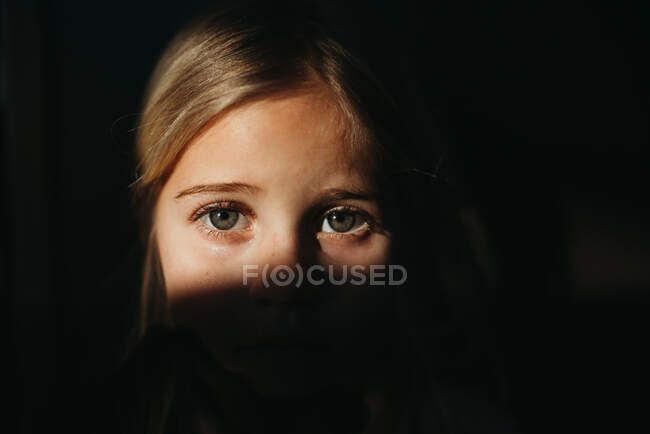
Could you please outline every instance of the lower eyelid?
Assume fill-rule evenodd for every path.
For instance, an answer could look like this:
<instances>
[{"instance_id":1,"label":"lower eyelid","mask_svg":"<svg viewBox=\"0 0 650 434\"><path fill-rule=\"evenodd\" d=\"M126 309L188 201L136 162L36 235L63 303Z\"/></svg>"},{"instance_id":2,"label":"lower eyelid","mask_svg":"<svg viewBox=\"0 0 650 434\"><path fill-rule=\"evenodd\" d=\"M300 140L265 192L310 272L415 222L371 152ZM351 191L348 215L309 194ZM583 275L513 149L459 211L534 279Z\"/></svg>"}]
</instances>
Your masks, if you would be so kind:
<instances>
[{"instance_id":1,"label":"lower eyelid","mask_svg":"<svg viewBox=\"0 0 650 434\"><path fill-rule=\"evenodd\" d=\"M363 238L372 232L372 228L367 222L358 229L352 232L340 233L342 232L319 232L315 235L317 239L335 239L339 240L346 239L354 240Z\"/></svg>"},{"instance_id":2,"label":"lower eyelid","mask_svg":"<svg viewBox=\"0 0 650 434\"><path fill-rule=\"evenodd\" d=\"M250 238L250 234L252 231L251 227L243 229L233 230L219 230L215 228L209 226L203 223L200 223L197 228L203 235L213 240L221 240L244 241Z\"/></svg>"}]
</instances>

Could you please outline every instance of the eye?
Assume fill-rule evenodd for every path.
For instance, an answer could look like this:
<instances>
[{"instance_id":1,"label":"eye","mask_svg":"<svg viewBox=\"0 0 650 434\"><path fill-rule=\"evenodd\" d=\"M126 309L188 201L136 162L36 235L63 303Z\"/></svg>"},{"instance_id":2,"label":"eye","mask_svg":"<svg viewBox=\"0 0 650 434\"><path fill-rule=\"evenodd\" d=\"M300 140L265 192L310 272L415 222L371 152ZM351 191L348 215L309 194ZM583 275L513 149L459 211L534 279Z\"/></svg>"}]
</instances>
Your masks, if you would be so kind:
<instances>
[{"instance_id":1,"label":"eye","mask_svg":"<svg viewBox=\"0 0 650 434\"><path fill-rule=\"evenodd\" d=\"M215 208L201 217L202 221L218 230L224 230L222 231L244 229L249 226L248 220L244 214L234 209L222 208Z\"/></svg>"},{"instance_id":2,"label":"eye","mask_svg":"<svg viewBox=\"0 0 650 434\"><path fill-rule=\"evenodd\" d=\"M344 233L353 232L362 227L367 226L367 221L359 212L344 210L332 210L327 214L323 220L321 231L326 232Z\"/></svg>"}]
</instances>

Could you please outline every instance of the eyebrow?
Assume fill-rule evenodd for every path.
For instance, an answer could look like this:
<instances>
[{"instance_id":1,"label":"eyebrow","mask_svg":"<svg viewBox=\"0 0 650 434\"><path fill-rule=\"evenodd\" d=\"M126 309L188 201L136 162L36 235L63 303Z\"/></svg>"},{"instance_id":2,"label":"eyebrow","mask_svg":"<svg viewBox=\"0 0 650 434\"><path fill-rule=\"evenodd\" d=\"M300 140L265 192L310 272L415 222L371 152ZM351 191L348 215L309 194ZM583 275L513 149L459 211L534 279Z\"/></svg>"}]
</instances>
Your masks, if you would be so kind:
<instances>
[{"instance_id":1,"label":"eyebrow","mask_svg":"<svg viewBox=\"0 0 650 434\"><path fill-rule=\"evenodd\" d=\"M196 185L181 191L174 198L178 199L185 196L209 193L244 193L254 195L263 191L262 187L240 182L232 182L228 183L222 183L202 184ZM323 201L349 200L351 199L369 201L375 200L375 195L367 190L352 187L347 189L337 188L326 189L318 195L318 200Z\"/></svg>"},{"instance_id":2,"label":"eyebrow","mask_svg":"<svg viewBox=\"0 0 650 434\"><path fill-rule=\"evenodd\" d=\"M262 188L249 184L238 182L232 182L228 183L217 183L196 185L181 191L175 196L175 200L185 196L207 193L247 193L253 195L262 191Z\"/></svg>"},{"instance_id":3,"label":"eyebrow","mask_svg":"<svg viewBox=\"0 0 650 434\"><path fill-rule=\"evenodd\" d=\"M372 192L361 189L355 188L342 189L340 188L333 188L322 191L318 196L321 201L332 201L350 199L369 201L375 200L375 196Z\"/></svg>"}]
</instances>

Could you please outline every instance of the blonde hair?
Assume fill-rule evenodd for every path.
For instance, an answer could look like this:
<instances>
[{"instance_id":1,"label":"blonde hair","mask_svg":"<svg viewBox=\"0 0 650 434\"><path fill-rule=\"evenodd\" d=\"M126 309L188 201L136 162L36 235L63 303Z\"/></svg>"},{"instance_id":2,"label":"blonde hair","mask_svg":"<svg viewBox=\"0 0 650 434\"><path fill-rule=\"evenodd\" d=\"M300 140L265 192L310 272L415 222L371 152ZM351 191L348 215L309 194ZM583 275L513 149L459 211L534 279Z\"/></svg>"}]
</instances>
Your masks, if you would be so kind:
<instances>
[{"instance_id":1,"label":"blonde hair","mask_svg":"<svg viewBox=\"0 0 650 434\"><path fill-rule=\"evenodd\" d=\"M141 238L146 247L142 279L141 308L139 337L153 323L170 321L166 300L163 277L156 245L153 210L161 189L188 143L227 111L256 99L272 97L285 93L319 90L329 92L338 106L344 126L345 143L358 151L370 152L376 168L390 160L394 164L405 159L391 150L390 144L400 141L395 136L397 116L395 105L365 66L332 38L323 25L308 12L292 9L283 10L274 4L267 7L257 4L254 9L243 6L224 7L190 23L171 42L156 65L146 91L143 111L136 135L137 179L132 185L134 199L141 225Z\"/></svg>"},{"instance_id":2,"label":"blonde hair","mask_svg":"<svg viewBox=\"0 0 650 434\"><path fill-rule=\"evenodd\" d=\"M141 239L145 245L145 258L142 275L139 324L128 346L134 346L154 323L171 324L155 232L153 212L161 190L187 145L227 111L257 99L270 98L293 92L326 91L339 109L345 143L356 151L366 152L371 159L374 179L380 191L391 199L398 198L399 206L389 207L397 215L393 225L403 235L392 238L392 250L402 255L409 272L409 282L396 293L396 311L400 337L395 345L402 349L408 395L404 397L414 427L433 418L445 426L448 421L444 401L439 401L438 378L460 377L466 368L469 373L487 353L468 336L476 329L486 330L479 318L455 307L453 303L464 304L472 289L480 286L466 243L464 229L458 220L459 206L454 193L436 177L424 176L409 155L415 155L413 131L405 127L404 115L365 66L335 40L330 31L307 11L281 3L263 2L259 4L224 7L190 23L168 45L154 70L146 91L143 110L136 136L137 177L132 185L133 197L140 221ZM133 411L145 416L150 432L162 432L171 405L176 371L172 370L164 378L166 386L162 394L156 387L141 405L153 407L152 413ZM427 214L428 232L416 231L410 217L420 210L422 201L434 212ZM460 347L466 350L467 367L458 368ZM445 345L460 342L454 351L445 351ZM420 409L420 401L433 406ZM464 328L467 318L475 322ZM424 250L413 246L432 246Z\"/></svg>"}]
</instances>

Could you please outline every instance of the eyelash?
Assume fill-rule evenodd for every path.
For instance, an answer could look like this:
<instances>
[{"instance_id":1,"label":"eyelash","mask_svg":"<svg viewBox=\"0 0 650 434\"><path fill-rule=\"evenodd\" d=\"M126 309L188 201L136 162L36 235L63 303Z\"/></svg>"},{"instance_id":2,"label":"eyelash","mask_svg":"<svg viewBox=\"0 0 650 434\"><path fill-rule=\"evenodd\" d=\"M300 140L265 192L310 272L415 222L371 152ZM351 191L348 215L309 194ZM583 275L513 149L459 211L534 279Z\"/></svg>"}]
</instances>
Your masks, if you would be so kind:
<instances>
[{"instance_id":1,"label":"eyelash","mask_svg":"<svg viewBox=\"0 0 650 434\"><path fill-rule=\"evenodd\" d=\"M318 214L318 222L322 222L325 217L333 211L337 211L360 215L368 226L366 230L358 230L351 233L323 232L318 232L318 238L337 239L343 239L353 237L359 237L366 233L375 231L378 224L376 219L369 213L362 209L348 205L341 205L339 206L329 205L323 207ZM240 212L248 217L256 218L256 214L248 207L236 201L226 200L225 201L213 202L202 204L195 209L190 215L188 220L192 223L195 223L207 214L216 209L228 209ZM208 237L215 239L222 239L226 237L241 236L241 232L250 229L244 229L232 231L228 230L220 230L202 224L202 229Z\"/></svg>"},{"instance_id":2,"label":"eyelash","mask_svg":"<svg viewBox=\"0 0 650 434\"><path fill-rule=\"evenodd\" d=\"M228 209L236 211L255 219L256 215L251 209L236 201L226 200L227 201L211 202L202 204L191 213L188 220L192 223L199 224L199 228L208 238L216 240L229 238L230 239L242 238L242 233L247 231L249 229L244 229L232 231L226 230L219 230L213 227L207 225L198 221L204 216L217 209Z\"/></svg>"},{"instance_id":3,"label":"eyelash","mask_svg":"<svg viewBox=\"0 0 650 434\"><path fill-rule=\"evenodd\" d=\"M256 214L249 208L238 202L227 200L229 201L212 202L205 204L200 205L196 210L194 210L190 216L189 220L193 222L199 219L210 212L217 209L229 209L234 210L255 218Z\"/></svg>"}]
</instances>

